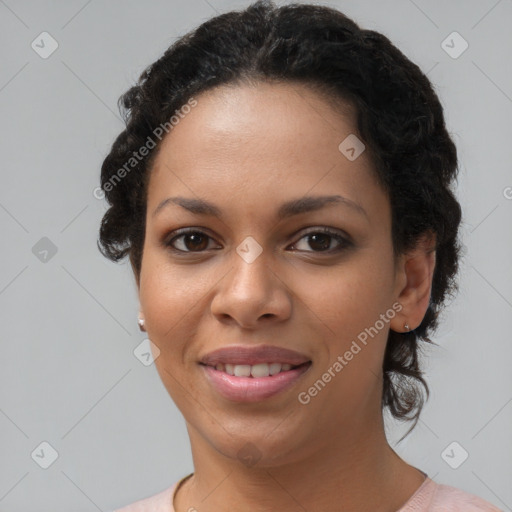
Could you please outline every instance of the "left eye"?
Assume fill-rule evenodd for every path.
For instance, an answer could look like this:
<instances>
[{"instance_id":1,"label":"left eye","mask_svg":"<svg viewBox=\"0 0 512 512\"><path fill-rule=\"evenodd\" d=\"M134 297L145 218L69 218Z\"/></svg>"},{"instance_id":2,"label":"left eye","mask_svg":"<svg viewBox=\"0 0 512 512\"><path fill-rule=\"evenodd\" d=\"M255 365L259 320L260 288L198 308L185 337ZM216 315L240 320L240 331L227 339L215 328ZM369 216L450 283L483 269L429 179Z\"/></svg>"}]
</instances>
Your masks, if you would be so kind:
<instances>
[{"instance_id":1,"label":"left eye","mask_svg":"<svg viewBox=\"0 0 512 512\"><path fill-rule=\"evenodd\" d=\"M311 247L315 247L321 249L320 251L308 251L311 252L333 252L349 246L350 242L344 237L337 232L326 229L317 229L305 234L299 241L303 239L309 239L306 243ZM338 243L338 247L334 249L330 248L333 238Z\"/></svg>"},{"instance_id":2,"label":"left eye","mask_svg":"<svg viewBox=\"0 0 512 512\"><path fill-rule=\"evenodd\" d=\"M292 247L299 245L300 241L304 239L309 239L305 244L317 249L312 251L305 250L308 252L334 252L345 248L351 245L350 241L339 233L325 228L317 228L305 234L301 237L297 243L291 246ZM209 240L214 240L204 232L192 229L183 229L176 232L178 234L164 244L169 247L175 252L201 252L207 249ZM331 246L333 239L338 243L338 247L333 249ZM180 241L183 248L179 248L175 247L176 241Z\"/></svg>"}]
</instances>

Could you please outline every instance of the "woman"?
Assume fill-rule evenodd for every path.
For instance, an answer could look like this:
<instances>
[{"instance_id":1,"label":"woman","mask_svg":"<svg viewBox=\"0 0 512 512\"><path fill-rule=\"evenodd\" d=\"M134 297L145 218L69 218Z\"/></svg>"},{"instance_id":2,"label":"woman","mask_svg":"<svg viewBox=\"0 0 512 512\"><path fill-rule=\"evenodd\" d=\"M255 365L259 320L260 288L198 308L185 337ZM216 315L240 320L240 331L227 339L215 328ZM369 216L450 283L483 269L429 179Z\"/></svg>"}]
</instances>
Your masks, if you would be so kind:
<instances>
[{"instance_id":1,"label":"woman","mask_svg":"<svg viewBox=\"0 0 512 512\"><path fill-rule=\"evenodd\" d=\"M195 471L158 494L118 510L129 511L221 512L233 509L248 511L325 511L500 510L477 496L436 482L397 456L386 440L382 413L386 406L397 419L417 421L428 389L418 362L421 341L429 343L446 295L455 290L460 247L457 236L462 212L451 188L457 173L457 151L445 127L442 107L426 76L381 34L361 28L335 9L310 5L277 6L260 0L241 12L231 12L211 19L170 47L122 98L127 127L117 138L102 166L101 184L110 205L100 228L100 250L115 262L129 255L140 298L140 327L151 341L156 367L168 392L187 421Z\"/></svg>"}]
</instances>

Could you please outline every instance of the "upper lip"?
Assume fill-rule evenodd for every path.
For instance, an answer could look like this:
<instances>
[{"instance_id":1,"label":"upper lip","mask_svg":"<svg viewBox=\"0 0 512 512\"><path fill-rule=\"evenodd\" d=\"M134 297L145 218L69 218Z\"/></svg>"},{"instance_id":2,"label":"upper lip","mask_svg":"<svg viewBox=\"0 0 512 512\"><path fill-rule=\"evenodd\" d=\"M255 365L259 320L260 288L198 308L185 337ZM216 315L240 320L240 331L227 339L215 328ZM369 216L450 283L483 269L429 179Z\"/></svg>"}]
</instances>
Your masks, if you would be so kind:
<instances>
[{"instance_id":1,"label":"upper lip","mask_svg":"<svg viewBox=\"0 0 512 512\"><path fill-rule=\"evenodd\" d=\"M221 348L211 352L202 357L199 362L209 366L214 366L219 363L228 364L240 364L253 365L261 363L274 363L289 364L293 366L299 365L311 361L306 355L287 349L280 347L268 345L252 346L234 345Z\"/></svg>"}]
</instances>

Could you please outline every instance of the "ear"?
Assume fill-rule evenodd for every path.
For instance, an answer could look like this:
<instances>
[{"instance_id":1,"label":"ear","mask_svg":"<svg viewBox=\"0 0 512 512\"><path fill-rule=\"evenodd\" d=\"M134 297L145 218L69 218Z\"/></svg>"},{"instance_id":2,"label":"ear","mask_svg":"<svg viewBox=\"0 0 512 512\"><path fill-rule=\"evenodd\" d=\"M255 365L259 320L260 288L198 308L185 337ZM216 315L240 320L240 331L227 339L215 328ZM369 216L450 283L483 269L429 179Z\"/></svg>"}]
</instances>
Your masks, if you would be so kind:
<instances>
[{"instance_id":1,"label":"ear","mask_svg":"<svg viewBox=\"0 0 512 512\"><path fill-rule=\"evenodd\" d=\"M135 282L137 289L137 294L140 298L140 278L133 260L130 253L130 262L134 277ZM139 330L146 333L145 325L145 321L144 314L141 306L138 315L138 320Z\"/></svg>"},{"instance_id":2,"label":"ear","mask_svg":"<svg viewBox=\"0 0 512 512\"><path fill-rule=\"evenodd\" d=\"M396 274L396 299L403 307L390 322L390 328L397 332L409 332L403 325L408 324L409 330L413 330L420 325L428 308L436 259L436 238L434 233L428 232L418 242L415 248L402 256Z\"/></svg>"},{"instance_id":3,"label":"ear","mask_svg":"<svg viewBox=\"0 0 512 512\"><path fill-rule=\"evenodd\" d=\"M137 292L139 295L140 289L140 277L137 271L134 261L132 253L130 251L129 258L132 270L134 275L135 283L137 287Z\"/></svg>"}]
</instances>

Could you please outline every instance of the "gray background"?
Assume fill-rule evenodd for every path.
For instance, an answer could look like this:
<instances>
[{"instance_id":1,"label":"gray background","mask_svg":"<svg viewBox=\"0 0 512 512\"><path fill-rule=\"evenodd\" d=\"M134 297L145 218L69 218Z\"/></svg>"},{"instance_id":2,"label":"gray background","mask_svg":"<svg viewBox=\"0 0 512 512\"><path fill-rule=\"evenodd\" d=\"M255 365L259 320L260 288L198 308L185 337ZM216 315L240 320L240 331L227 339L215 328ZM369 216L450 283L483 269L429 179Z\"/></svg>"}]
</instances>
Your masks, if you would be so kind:
<instances>
[{"instance_id":1,"label":"gray background","mask_svg":"<svg viewBox=\"0 0 512 512\"><path fill-rule=\"evenodd\" d=\"M117 98L178 37L215 14L247 6L250 2L226 0L121 1L77 0L64 2L0 0L1 69L0 82L2 185L0 192L0 219L2 243L0 275L1 350L0 367L0 511L83 511L110 510L163 490L193 470L185 422L160 381L154 365L146 366L133 354L144 338L136 323L138 308L136 289L128 262L117 265L103 258L96 247L98 228L107 205L93 196L102 161L123 125L117 110ZM370 2L340 0L322 3L335 6L366 28L382 31L431 78L444 106L448 127L458 147L461 171L457 193L463 207L462 237L466 253L461 264L461 291L451 305L425 365L432 394L415 431L395 449L401 456L436 480L472 492L506 510L512 510L512 342L512 246L510 222L512 218L512 128L511 42L512 4L511 0L453 1L402 0ZM470 44L458 58L450 57L440 44L455 30ZM454 440L470 454L456 470L449 466L441 454ZM45 30L60 46L45 60L30 45ZM393 446L408 427L389 420L386 428ZM52 455L43 442L48 442L59 456L46 470L39 466ZM42 253L49 245L48 238L58 251ZM451 459L460 458L461 450L457 445Z\"/></svg>"}]
</instances>

